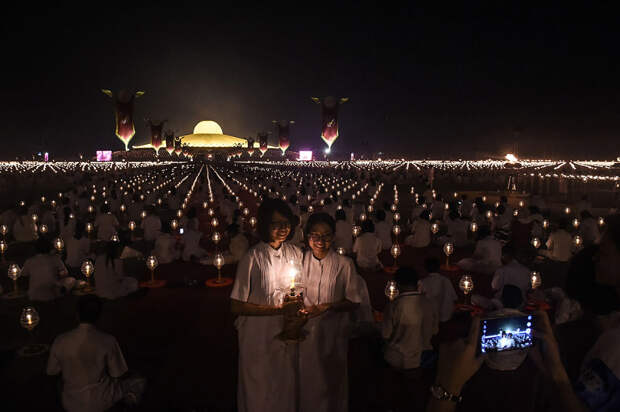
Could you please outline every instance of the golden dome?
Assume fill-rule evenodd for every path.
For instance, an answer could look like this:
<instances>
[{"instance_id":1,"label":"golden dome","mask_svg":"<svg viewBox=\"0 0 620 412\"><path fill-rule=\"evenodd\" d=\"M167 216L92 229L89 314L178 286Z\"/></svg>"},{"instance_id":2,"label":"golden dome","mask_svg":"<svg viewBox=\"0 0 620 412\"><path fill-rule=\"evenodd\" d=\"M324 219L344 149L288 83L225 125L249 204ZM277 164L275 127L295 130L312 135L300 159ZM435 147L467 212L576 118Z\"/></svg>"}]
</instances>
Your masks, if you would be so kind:
<instances>
[{"instance_id":1,"label":"golden dome","mask_svg":"<svg viewBox=\"0 0 620 412\"><path fill-rule=\"evenodd\" d=\"M216 122L208 120L210 121L202 121L197 124L193 130L193 134L223 135L223 130Z\"/></svg>"}]
</instances>

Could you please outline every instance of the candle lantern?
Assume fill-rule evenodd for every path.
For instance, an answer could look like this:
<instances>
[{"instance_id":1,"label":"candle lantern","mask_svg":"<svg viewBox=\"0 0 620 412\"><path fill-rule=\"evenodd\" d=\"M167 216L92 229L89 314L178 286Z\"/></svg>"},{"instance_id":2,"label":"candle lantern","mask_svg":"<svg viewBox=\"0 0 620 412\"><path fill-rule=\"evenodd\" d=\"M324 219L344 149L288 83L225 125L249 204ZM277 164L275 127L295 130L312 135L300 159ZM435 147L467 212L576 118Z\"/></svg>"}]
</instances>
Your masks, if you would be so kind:
<instances>
[{"instance_id":1,"label":"candle lantern","mask_svg":"<svg viewBox=\"0 0 620 412\"><path fill-rule=\"evenodd\" d=\"M211 221L211 225L215 228L219 225L219 222L217 218L213 218Z\"/></svg>"},{"instance_id":2,"label":"candle lantern","mask_svg":"<svg viewBox=\"0 0 620 412\"><path fill-rule=\"evenodd\" d=\"M48 230L48 229L47 225L43 224L41 225L40 225L39 229L42 235L43 234L47 234Z\"/></svg>"},{"instance_id":3,"label":"candle lantern","mask_svg":"<svg viewBox=\"0 0 620 412\"><path fill-rule=\"evenodd\" d=\"M399 294L400 293L398 288L397 285L396 281L392 280L389 280L386 285L385 290L384 292L386 297L391 301L393 301Z\"/></svg>"},{"instance_id":4,"label":"candle lantern","mask_svg":"<svg viewBox=\"0 0 620 412\"><path fill-rule=\"evenodd\" d=\"M397 265L397 261L398 255L399 257L401 253L401 249L398 243L394 243L391 247L390 249L390 253L394 259L394 265L393 265L396 269Z\"/></svg>"},{"instance_id":5,"label":"candle lantern","mask_svg":"<svg viewBox=\"0 0 620 412\"><path fill-rule=\"evenodd\" d=\"M120 240L117 234L116 233L112 235L110 240L114 242L119 242Z\"/></svg>"},{"instance_id":6,"label":"candle lantern","mask_svg":"<svg viewBox=\"0 0 620 412\"><path fill-rule=\"evenodd\" d=\"M368 212L371 213L374 211L374 208L372 204L368 206L367 209Z\"/></svg>"},{"instance_id":7,"label":"candle lantern","mask_svg":"<svg viewBox=\"0 0 620 412\"><path fill-rule=\"evenodd\" d=\"M401 232L401 227L398 225L394 225L392 229L392 233L396 236L398 237L398 236Z\"/></svg>"},{"instance_id":8,"label":"candle lantern","mask_svg":"<svg viewBox=\"0 0 620 412\"><path fill-rule=\"evenodd\" d=\"M302 272L301 267L296 261L290 260L284 272L284 290L283 301L284 305L283 322L283 327L282 332L278 335L279 339L292 343L299 342L304 339L303 325L307 319L307 312L304 308L303 295L304 286L302 282Z\"/></svg>"},{"instance_id":9,"label":"candle lantern","mask_svg":"<svg viewBox=\"0 0 620 412\"><path fill-rule=\"evenodd\" d=\"M362 229L361 228L359 225L354 225L352 228L352 232L354 237L356 237L360 235Z\"/></svg>"},{"instance_id":10,"label":"candle lantern","mask_svg":"<svg viewBox=\"0 0 620 412\"><path fill-rule=\"evenodd\" d=\"M485 202L485 204L487 200L487 196L482 196L482 202Z\"/></svg>"},{"instance_id":11,"label":"candle lantern","mask_svg":"<svg viewBox=\"0 0 620 412\"><path fill-rule=\"evenodd\" d=\"M435 222L431 224L431 231L433 234L437 234L439 230L439 224L436 222Z\"/></svg>"},{"instance_id":12,"label":"candle lantern","mask_svg":"<svg viewBox=\"0 0 620 412\"><path fill-rule=\"evenodd\" d=\"M22 309L20 316L20 325L28 331L30 341L32 342L34 338L33 331L40 322L39 314L35 308L31 306L27 306ZM48 349L48 345L31 343L18 350L18 355L22 357L27 357L39 355L46 352Z\"/></svg>"},{"instance_id":13,"label":"candle lantern","mask_svg":"<svg viewBox=\"0 0 620 412\"><path fill-rule=\"evenodd\" d=\"M64 248L64 242L62 238L58 237L59 238L55 238L53 242L55 248L59 254L62 253L62 252Z\"/></svg>"},{"instance_id":14,"label":"candle lantern","mask_svg":"<svg viewBox=\"0 0 620 412\"><path fill-rule=\"evenodd\" d=\"M541 242L539 238L537 237L533 237L531 240L531 245L536 249L537 249L541 246Z\"/></svg>"},{"instance_id":15,"label":"candle lantern","mask_svg":"<svg viewBox=\"0 0 620 412\"><path fill-rule=\"evenodd\" d=\"M485 214L486 218L488 219L492 219L492 217L493 215L491 210L487 210Z\"/></svg>"},{"instance_id":16,"label":"candle lantern","mask_svg":"<svg viewBox=\"0 0 620 412\"><path fill-rule=\"evenodd\" d=\"M140 214L141 219L145 219L147 217L147 213L144 209Z\"/></svg>"},{"instance_id":17,"label":"candle lantern","mask_svg":"<svg viewBox=\"0 0 620 412\"><path fill-rule=\"evenodd\" d=\"M223 282L221 274L221 269L224 265L225 264L225 260L224 256L220 253L217 253L214 258L213 263L215 267L216 267L218 271L218 275L216 281L214 282L218 283L222 283Z\"/></svg>"},{"instance_id":18,"label":"candle lantern","mask_svg":"<svg viewBox=\"0 0 620 412\"><path fill-rule=\"evenodd\" d=\"M564 210L564 212L566 215L570 215L571 213L571 211L570 207L566 207Z\"/></svg>"},{"instance_id":19,"label":"candle lantern","mask_svg":"<svg viewBox=\"0 0 620 412\"><path fill-rule=\"evenodd\" d=\"M256 216L255 218L254 216L250 218L249 221L252 228L255 228L257 221Z\"/></svg>"},{"instance_id":20,"label":"candle lantern","mask_svg":"<svg viewBox=\"0 0 620 412\"><path fill-rule=\"evenodd\" d=\"M219 232L216 231L212 233L211 239L216 246L217 246L220 240L221 240L221 236Z\"/></svg>"},{"instance_id":21,"label":"candle lantern","mask_svg":"<svg viewBox=\"0 0 620 412\"><path fill-rule=\"evenodd\" d=\"M442 269L452 271L457 269L457 267L454 267L450 265L450 256L453 254L454 250L454 245L450 242L446 242L443 246L443 251L446 256L446 261L445 265Z\"/></svg>"},{"instance_id":22,"label":"candle lantern","mask_svg":"<svg viewBox=\"0 0 620 412\"><path fill-rule=\"evenodd\" d=\"M94 225L90 222L89 221L86 225L86 230L88 234L91 234L94 228Z\"/></svg>"},{"instance_id":23,"label":"candle lantern","mask_svg":"<svg viewBox=\"0 0 620 412\"><path fill-rule=\"evenodd\" d=\"M367 217L366 213L361 213L359 217L360 221L362 221L362 222L366 220L367 218Z\"/></svg>"},{"instance_id":24,"label":"candle lantern","mask_svg":"<svg viewBox=\"0 0 620 412\"><path fill-rule=\"evenodd\" d=\"M94 214L95 209L93 205L89 205L87 209L88 209L88 212L92 214L93 212Z\"/></svg>"},{"instance_id":25,"label":"candle lantern","mask_svg":"<svg viewBox=\"0 0 620 412\"><path fill-rule=\"evenodd\" d=\"M513 214L514 217L518 217L519 213L519 209L514 209Z\"/></svg>"},{"instance_id":26,"label":"candle lantern","mask_svg":"<svg viewBox=\"0 0 620 412\"><path fill-rule=\"evenodd\" d=\"M209 208L208 211L208 215L211 217L213 217L215 213L213 209L211 208Z\"/></svg>"},{"instance_id":27,"label":"candle lantern","mask_svg":"<svg viewBox=\"0 0 620 412\"><path fill-rule=\"evenodd\" d=\"M183 216L183 212L182 209L179 209L176 214L178 218L180 218Z\"/></svg>"},{"instance_id":28,"label":"candle lantern","mask_svg":"<svg viewBox=\"0 0 620 412\"><path fill-rule=\"evenodd\" d=\"M32 214L31 217L32 220L35 224L38 220L38 215L36 214Z\"/></svg>"},{"instance_id":29,"label":"candle lantern","mask_svg":"<svg viewBox=\"0 0 620 412\"><path fill-rule=\"evenodd\" d=\"M0 233L1 233L3 237L7 235L8 231L8 229L7 225L3 224L1 225L0 226Z\"/></svg>"},{"instance_id":30,"label":"candle lantern","mask_svg":"<svg viewBox=\"0 0 620 412\"><path fill-rule=\"evenodd\" d=\"M519 208L523 208L525 206L525 202L522 200L521 200L518 202Z\"/></svg>"},{"instance_id":31,"label":"candle lantern","mask_svg":"<svg viewBox=\"0 0 620 412\"><path fill-rule=\"evenodd\" d=\"M579 219L578 218L574 218L572 222L573 227L576 229L579 227L580 223Z\"/></svg>"},{"instance_id":32,"label":"candle lantern","mask_svg":"<svg viewBox=\"0 0 620 412\"><path fill-rule=\"evenodd\" d=\"M604 226L605 222L605 221L603 217L599 217L598 220L598 224L600 227Z\"/></svg>"},{"instance_id":33,"label":"candle lantern","mask_svg":"<svg viewBox=\"0 0 620 412\"><path fill-rule=\"evenodd\" d=\"M160 207L161 206L163 202L161 198L159 198L157 199L157 203Z\"/></svg>"},{"instance_id":34,"label":"candle lantern","mask_svg":"<svg viewBox=\"0 0 620 412\"><path fill-rule=\"evenodd\" d=\"M580 248L582 246L583 242L581 236L577 235L573 238L573 242L576 248Z\"/></svg>"},{"instance_id":35,"label":"candle lantern","mask_svg":"<svg viewBox=\"0 0 620 412\"><path fill-rule=\"evenodd\" d=\"M549 221L548 219L544 219L542 223L543 229L547 230L548 228L549 230Z\"/></svg>"},{"instance_id":36,"label":"candle lantern","mask_svg":"<svg viewBox=\"0 0 620 412\"><path fill-rule=\"evenodd\" d=\"M530 275L530 279L531 287L532 289L536 289L541 286L542 280L540 275L539 272L535 271L532 271Z\"/></svg>"},{"instance_id":37,"label":"candle lantern","mask_svg":"<svg viewBox=\"0 0 620 412\"><path fill-rule=\"evenodd\" d=\"M396 212L395 214L394 212L393 219L396 223L397 222L399 221L401 216L400 217L400 213Z\"/></svg>"},{"instance_id":38,"label":"candle lantern","mask_svg":"<svg viewBox=\"0 0 620 412\"><path fill-rule=\"evenodd\" d=\"M478 229L478 224L475 222L471 222L469 226L469 228L472 233L476 233Z\"/></svg>"},{"instance_id":39,"label":"candle lantern","mask_svg":"<svg viewBox=\"0 0 620 412\"><path fill-rule=\"evenodd\" d=\"M120 206L120 210L123 214L126 210L126 206L123 204L121 204Z\"/></svg>"},{"instance_id":40,"label":"candle lantern","mask_svg":"<svg viewBox=\"0 0 620 412\"><path fill-rule=\"evenodd\" d=\"M341 247L338 247L336 250L339 255L345 255L346 253L346 252L345 248Z\"/></svg>"},{"instance_id":41,"label":"candle lantern","mask_svg":"<svg viewBox=\"0 0 620 412\"><path fill-rule=\"evenodd\" d=\"M21 268L16 264L10 264L8 268L8 277L13 283L13 291L3 295L3 298L8 299L15 299L24 297L27 293L19 291L18 279L21 275Z\"/></svg>"},{"instance_id":42,"label":"candle lantern","mask_svg":"<svg viewBox=\"0 0 620 412\"><path fill-rule=\"evenodd\" d=\"M468 275L464 275L460 278L459 283L459 287L467 297L474 288L474 284L472 278Z\"/></svg>"},{"instance_id":43,"label":"candle lantern","mask_svg":"<svg viewBox=\"0 0 620 412\"><path fill-rule=\"evenodd\" d=\"M203 209L207 209L208 207L208 203L207 201L203 201L202 205L203 207Z\"/></svg>"},{"instance_id":44,"label":"candle lantern","mask_svg":"<svg viewBox=\"0 0 620 412\"><path fill-rule=\"evenodd\" d=\"M450 205L447 203L445 203L444 206L444 210L448 211L450 209Z\"/></svg>"},{"instance_id":45,"label":"candle lantern","mask_svg":"<svg viewBox=\"0 0 620 412\"><path fill-rule=\"evenodd\" d=\"M7 242L3 239L1 240L0 241L0 253L2 256L2 260L4 263L5 258L4 254L8 248L8 246Z\"/></svg>"},{"instance_id":46,"label":"candle lantern","mask_svg":"<svg viewBox=\"0 0 620 412\"><path fill-rule=\"evenodd\" d=\"M396 204L392 204L391 207L391 211L394 212L397 210L397 206Z\"/></svg>"},{"instance_id":47,"label":"candle lantern","mask_svg":"<svg viewBox=\"0 0 620 412\"><path fill-rule=\"evenodd\" d=\"M249 208L248 209L247 207L243 209L243 215L247 217L249 214L250 213Z\"/></svg>"},{"instance_id":48,"label":"candle lantern","mask_svg":"<svg viewBox=\"0 0 620 412\"><path fill-rule=\"evenodd\" d=\"M90 259L85 259L87 260L84 260L81 266L81 273L86 277L87 281L87 285L85 289L85 291L92 291L93 289L91 283L91 278L94 273L95 269L94 265Z\"/></svg>"}]
</instances>

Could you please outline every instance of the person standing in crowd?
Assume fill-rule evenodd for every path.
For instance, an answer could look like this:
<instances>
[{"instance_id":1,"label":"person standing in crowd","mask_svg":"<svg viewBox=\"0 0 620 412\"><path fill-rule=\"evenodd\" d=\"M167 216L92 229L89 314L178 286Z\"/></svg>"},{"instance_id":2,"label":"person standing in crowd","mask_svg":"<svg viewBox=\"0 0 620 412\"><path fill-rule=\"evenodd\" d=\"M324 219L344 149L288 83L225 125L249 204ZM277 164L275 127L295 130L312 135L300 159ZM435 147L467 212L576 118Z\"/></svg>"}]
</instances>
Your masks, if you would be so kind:
<instances>
[{"instance_id":1,"label":"person standing in crowd","mask_svg":"<svg viewBox=\"0 0 620 412\"><path fill-rule=\"evenodd\" d=\"M77 221L75 225L75 231L64 241L65 243L66 256L65 263L68 267L69 273L76 278L80 276L80 269L82 262L86 259L90 252L91 246L91 241L85 234L85 224L81 221Z\"/></svg>"},{"instance_id":2,"label":"person standing in crowd","mask_svg":"<svg viewBox=\"0 0 620 412\"><path fill-rule=\"evenodd\" d=\"M308 335L299 345L299 411L346 411L348 404L347 366L348 338L353 328L353 323L348 313L357 310L367 292L350 258L337 254L332 248L336 226L332 217L326 213L317 213L310 216L305 229L307 242L310 249L305 251L303 259L303 280L305 288L304 301L310 317L304 328Z\"/></svg>"},{"instance_id":3,"label":"person standing in crowd","mask_svg":"<svg viewBox=\"0 0 620 412\"><path fill-rule=\"evenodd\" d=\"M492 236L488 226L481 226L479 230L479 239L476 244L472 258L465 258L457 262L457 266L466 271L472 271L487 274L492 274L501 266L502 244Z\"/></svg>"},{"instance_id":4,"label":"person standing in crowd","mask_svg":"<svg viewBox=\"0 0 620 412\"><path fill-rule=\"evenodd\" d=\"M546 243L547 250L540 250L539 253L544 256L554 261L561 262L568 262L572 256L573 238L567 230L568 224L568 220L565 218L561 218L558 223L558 227L555 231L551 233Z\"/></svg>"},{"instance_id":5,"label":"person standing in crowd","mask_svg":"<svg viewBox=\"0 0 620 412\"><path fill-rule=\"evenodd\" d=\"M431 242L431 232L430 213L428 210L424 210L419 216L419 219L414 220L412 224L411 233L405 240L405 244L415 248L421 248L428 247Z\"/></svg>"},{"instance_id":6,"label":"person standing in crowd","mask_svg":"<svg viewBox=\"0 0 620 412\"><path fill-rule=\"evenodd\" d=\"M107 410L122 400L129 404L136 404L140 401L146 385L145 379L129 372L121 350L117 341L113 336L100 331L95 326L101 314L102 304L98 297L90 294L79 298L77 311L80 323L78 327L57 337L52 344L47 365L47 374L53 376L61 374L62 378L62 405L67 411L84 412Z\"/></svg>"},{"instance_id":7,"label":"person standing in crowd","mask_svg":"<svg viewBox=\"0 0 620 412\"><path fill-rule=\"evenodd\" d=\"M117 233L119 225L118 219L111 213L109 205L104 203L100 209L100 213L95 220L94 225L97 230L97 239L101 241L110 241L113 235Z\"/></svg>"},{"instance_id":8,"label":"person standing in crowd","mask_svg":"<svg viewBox=\"0 0 620 412\"><path fill-rule=\"evenodd\" d=\"M142 220L141 227L144 231L144 240L147 242L154 242L159 236L162 229L162 223L160 217L156 215L153 207L149 206L146 210L147 216Z\"/></svg>"},{"instance_id":9,"label":"person standing in crowd","mask_svg":"<svg viewBox=\"0 0 620 412\"><path fill-rule=\"evenodd\" d=\"M227 260L226 263L235 263L241 260L241 259L249 249L249 242L246 236L240 229L239 225L235 224L231 224L227 229L228 235L230 239L229 246L230 261Z\"/></svg>"},{"instance_id":10,"label":"person standing in crowd","mask_svg":"<svg viewBox=\"0 0 620 412\"><path fill-rule=\"evenodd\" d=\"M257 217L257 230L261 241L249 250L239 263L231 296L231 312L237 316L235 325L238 332L239 350L239 373L237 397L237 407L240 412L285 411L296 410L295 383L295 372L298 353L295 346L288 345L277 337L283 328L283 314L290 311L289 304L293 309L298 306L297 302L282 303L282 298L290 283L288 275L290 262L302 262L302 254L300 249L286 242L292 234L291 228L294 223L292 212L286 203L279 199L265 199L259 207Z\"/></svg>"},{"instance_id":11,"label":"person standing in crowd","mask_svg":"<svg viewBox=\"0 0 620 412\"><path fill-rule=\"evenodd\" d=\"M127 295L138 290L138 280L129 276L124 276L123 261L120 259L122 248L121 242L107 241L105 248L105 253L98 255L95 261L95 272L96 292L98 296L109 299L116 299Z\"/></svg>"},{"instance_id":12,"label":"person standing in crowd","mask_svg":"<svg viewBox=\"0 0 620 412\"><path fill-rule=\"evenodd\" d=\"M40 237L35 244L36 255L27 259L21 272L21 276L29 278L29 284L28 295L30 300L47 301L55 299L63 295L75 285L75 278L68 277L68 272L59 255L50 253L52 249L52 242L47 237Z\"/></svg>"},{"instance_id":13,"label":"person standing in crowd","mask_svg":"<svg viewBox=\"0 0 620 412\"><path fill-rule=\"evenodd\" d=\"M32 219L32 217L28 215L27 208L23 206L19 208L19 216L15 221L12 228L12 232L14 239L18 242L31 242L35 240L37 235L37 226Z\"/></svg>"}]
</instances>

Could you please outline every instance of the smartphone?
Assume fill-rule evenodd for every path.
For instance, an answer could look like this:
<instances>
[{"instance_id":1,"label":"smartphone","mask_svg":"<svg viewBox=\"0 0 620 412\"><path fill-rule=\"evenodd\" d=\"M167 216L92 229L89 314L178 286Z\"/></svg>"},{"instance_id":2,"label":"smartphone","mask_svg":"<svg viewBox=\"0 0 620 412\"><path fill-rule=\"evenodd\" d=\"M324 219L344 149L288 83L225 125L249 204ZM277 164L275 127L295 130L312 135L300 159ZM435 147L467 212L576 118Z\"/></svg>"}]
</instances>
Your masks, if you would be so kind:
<instances>
[{"instance_id":1,"label":"smartphone","mask_svg":"<svg viewBox=\"0 0 620 412\"><path fill-rule=\"evenodd\" d=\"M525 314L524 315L487 318L481 320L481 332L479 344L479 353L485 353L500 352L514 350L521 350L529 348L533 345L533 337L532 333L533 327L533 316Z\"/></svg>"},{"instance_id":2,"label":"smartphone","mask_svg":"<svg viewBox=\"0 0 620 412\"><path fill-rule=\"evenodd\" d=\"M180 227L179 232L181 235L184 234L184 230L185 229L181 228Z\"/></svg>"}]
</instances>

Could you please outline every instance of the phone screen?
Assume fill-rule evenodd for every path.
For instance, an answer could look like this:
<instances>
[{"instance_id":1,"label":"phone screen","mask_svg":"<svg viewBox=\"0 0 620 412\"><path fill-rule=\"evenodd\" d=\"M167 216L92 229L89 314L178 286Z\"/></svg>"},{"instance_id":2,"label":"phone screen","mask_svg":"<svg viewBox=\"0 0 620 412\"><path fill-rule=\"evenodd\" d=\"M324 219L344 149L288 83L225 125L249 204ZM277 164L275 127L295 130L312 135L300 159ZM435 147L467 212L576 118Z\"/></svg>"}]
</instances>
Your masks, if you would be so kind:
<instances>
[{"instance_id":1,"label":"phone screen","mask_svg":"<svg viewBox=\"0 0 620 412\"><path fill-rule=\"evenodd\" d=\"M521 315L523 316L502 317L485 319L481 320L480 353L500 352L512 350L527 349L533 345L532 329L533 327L533 315Z\"/></svg>"},{"instance_id":2,"label":"phone screen","mask_svg":"<svg viewBox=\"0 0 620 412\"><path fill-rule=\"evenodd\" d=\"M180 228L179 231L180 234L184 234L184 229L182 228Z\"/></svg>"}]
</instances>

